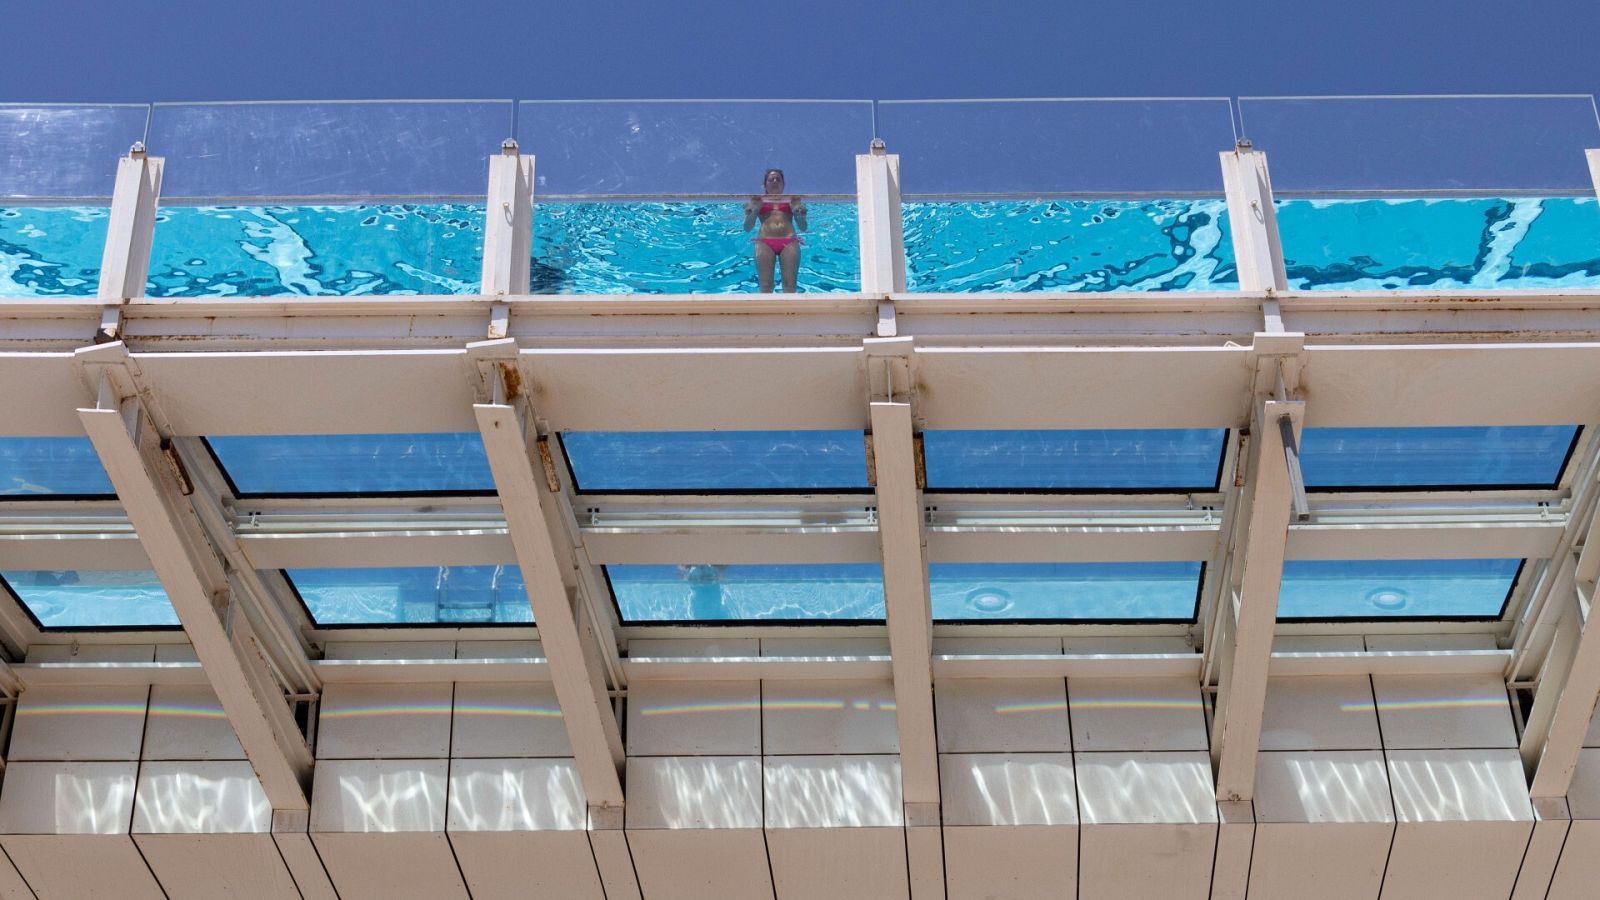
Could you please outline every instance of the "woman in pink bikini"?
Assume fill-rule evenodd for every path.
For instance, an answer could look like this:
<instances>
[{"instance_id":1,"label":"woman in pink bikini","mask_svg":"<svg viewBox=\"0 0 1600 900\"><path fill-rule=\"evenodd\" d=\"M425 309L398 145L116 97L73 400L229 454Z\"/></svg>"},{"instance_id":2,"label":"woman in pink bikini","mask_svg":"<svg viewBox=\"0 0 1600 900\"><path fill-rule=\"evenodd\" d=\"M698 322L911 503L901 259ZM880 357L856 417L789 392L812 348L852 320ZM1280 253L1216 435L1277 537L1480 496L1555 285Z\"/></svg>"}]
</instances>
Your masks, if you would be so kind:
<instances>
[{"instance_id":1,"label":"woman in pink bikini","mask_svg":"<svg viewBox=\"0 0 1600 900\"><path fill-rule=\"evenodd\" d=\"M798 196L782 197L786 181L780 168L767 169L763 179L764 196L753 196L745 205L744 230L748 231L759 222L760 228L754 240L754 253L760 292L773 293L775 264L781 264L783 292L795 293L800 256L800 239L796 230L805 231L808 227L806 202Z\"/></svg>"}]
</instances>

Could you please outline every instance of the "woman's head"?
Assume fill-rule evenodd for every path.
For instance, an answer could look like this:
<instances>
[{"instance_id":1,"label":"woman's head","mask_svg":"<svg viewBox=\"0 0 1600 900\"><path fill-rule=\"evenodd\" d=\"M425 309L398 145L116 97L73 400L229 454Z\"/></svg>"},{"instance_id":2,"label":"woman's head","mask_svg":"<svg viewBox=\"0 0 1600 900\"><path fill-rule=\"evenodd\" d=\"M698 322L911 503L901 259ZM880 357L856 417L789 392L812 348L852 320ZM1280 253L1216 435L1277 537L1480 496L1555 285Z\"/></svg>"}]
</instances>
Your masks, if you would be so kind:
<instances>
[{"instance_id":1,"label":"woman's head","mask_svg":"<svg viewBox=\"0 0 1600 900\"><path fill-rule=\"evenodd\" d=\"M783 191L785 184L784 174L782 170L777 168L768 168L764 174L763 179L763 188L766 193L771 194L781 193Z\"/></svg>"}]
</instances>

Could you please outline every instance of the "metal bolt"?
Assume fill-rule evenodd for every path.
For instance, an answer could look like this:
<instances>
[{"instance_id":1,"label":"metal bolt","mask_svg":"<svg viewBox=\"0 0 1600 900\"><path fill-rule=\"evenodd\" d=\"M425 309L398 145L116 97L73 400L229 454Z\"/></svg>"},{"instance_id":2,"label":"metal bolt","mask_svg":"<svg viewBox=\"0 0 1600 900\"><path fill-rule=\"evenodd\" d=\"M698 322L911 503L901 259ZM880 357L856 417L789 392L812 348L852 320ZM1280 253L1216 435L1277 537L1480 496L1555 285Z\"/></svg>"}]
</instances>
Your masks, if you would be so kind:
<instances>
[{"instance_id":1,"label":"metal bolt","mask_svg":"<svg viewBox=\"0 0 1600 900\"><path fill-rule=\"evenodd\" d=\"M135 141L131 146L129 150L129 158L142 158L146 153L146 149L145 144L141 141Z\"/></svg>"},{"instance_id":2,"label":"metal bolt","mask_svg":"<svg viewBox=\"0 0 1600 900\"><path fill-rule=\"evenodd\" d=\"M872 155L886 155L886 143L880 138L873 138L869 146L870 151Z\"/></svg>"},{"instance_id":3,"label":"metal bolt","mask_svg":"<svg viewBox=\"0 0 1600 900\"><path fill-rule=\"evenodd\" d=\"M1248 151L1253 149L1253 143L1248 137L1241 137L1237 139L1236 148L1241 151Z\"/></svg>"},{"instance_id":4,"label":"metal bolt","mask_svg":"<svg viewBox=\"0 0 1600 900\"><path fill-rule=\"evenodd\" d=\"M502 141L501 148L502 155L517 155L519 148L517 141L513 138L508 138Z\"/></svg>"}]
</instances>

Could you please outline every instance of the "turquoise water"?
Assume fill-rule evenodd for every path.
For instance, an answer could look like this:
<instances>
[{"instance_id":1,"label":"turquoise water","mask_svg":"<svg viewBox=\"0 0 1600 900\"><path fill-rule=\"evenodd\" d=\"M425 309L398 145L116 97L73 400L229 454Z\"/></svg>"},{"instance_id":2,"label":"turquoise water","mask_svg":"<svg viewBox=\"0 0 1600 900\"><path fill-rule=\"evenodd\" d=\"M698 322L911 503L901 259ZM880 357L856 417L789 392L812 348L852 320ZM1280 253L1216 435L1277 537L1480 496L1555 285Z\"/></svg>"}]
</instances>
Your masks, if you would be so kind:
<instances>
[{"instance_id":1,"label":"turquoise water","mask_svg":"<svg viewBox=\"0 0 1600 900\"><path fill-rule=\"evenodd\" d=\"M147 293L156 297L476 293L480 274L483 207L472 203L330 206L168 207L159 214ZM908 203L904 209L909 289L942 292L1072 292L1231 289L1238 285L1224 207L1220 200L1112 201ZM1600 287L1600 206L1594 198L1525 198L1521 199L1291 200L1279 202L1280 226L1291 287L1312 289L1416 289ZM536 206L532 280L535 293L730 293L756 290L750 245L738 202L548 203ZM95 294L106 226L104 207L0 208L0 297L87 297ZM799 281L803 292L854 291L859 285L856 215L852 203L813 203Z\"/></svg>"},{"instance_id":2,"label":"turquoise water","mask_svg":"<svg viewBox=\"0 0 1600 900\"><path fill-rule=\"evenodd\" d=\"M933 292L1126 291L1204 290L1237 288L1237 277L1223 200L1173 201L1095 201L906 203L904 210L908 290Z\"/></svg>"}]
</instances>

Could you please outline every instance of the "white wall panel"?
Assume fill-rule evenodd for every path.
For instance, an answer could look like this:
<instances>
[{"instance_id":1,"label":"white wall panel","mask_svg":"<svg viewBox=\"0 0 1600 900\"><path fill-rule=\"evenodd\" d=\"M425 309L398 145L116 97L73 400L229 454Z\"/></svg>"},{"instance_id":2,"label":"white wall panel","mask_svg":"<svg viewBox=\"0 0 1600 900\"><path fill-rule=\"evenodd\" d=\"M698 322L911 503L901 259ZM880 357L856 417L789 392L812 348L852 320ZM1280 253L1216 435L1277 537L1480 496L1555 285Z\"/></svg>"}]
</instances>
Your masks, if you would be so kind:
<instances>
[{"instance_id":1,"label":"white wall panel","mask_svg":"<svg viewBox=\"0 0 1600 900\"><path fill-rule=\"evenodd\" d=\"M150 689L150 706L145 725L143 759L150 760L245 760L245 755L214 691L206 685L153 685Z\"/></svg>"},{"instance_id":2,"label":"white wall panel","mask_svg":"<svg viewBox=\"0 0 1600 900\"><path fill-rule=\"evenodd\" d=\"M765 822L774 886L778 900L892 900L909 896L903 809L898 758L885 756L789 756L764 759Z\"/></svg>"},{"instance_id":3,"label":"white wall panel","mask_svg":"<svg viewBox=\"0 0 1600 900\"><path fill-rule=\"evenodd\" d=\"M1202 752L1077 753L1075 759L1080 818L1080 897L1128 900L1202 900L1207 897L1218 824L1209 754Z\"/></svg>"},{"instance_id":4,"label":"white wall panel","mask_svg":"<svg viewBox=\"0 0 1600 900\"><path fill-rule=\"evenodd\" d=\"M295 896L296 888L271 835L271 805L247 761L148 761L140 767L133 822L134 839L171 900L209 900L213 898L274 898Z\"/></svg>"},{"instance_id":5,"label":"white wall panel","mask_svg":"<svg viewBox=\"0 0 1600 900\"><path fill-rule=\"evenodd\" d=\"M353 684L340 683L326 685L321 702L316 751L319 759L404 759L445 758L449 756L453 688L452 684Z\"/></svg>"},{"instance_id":6,"label":"white wall panel","mask_svg":"<svg viewBox=\"0 0 1600 900\"><path fill-rule=\"evenodd\" d=\"M343 900L465 900L467 893L444 831L446 820L447 760L320 760L313 790L310 832L329 875Z\"/></svg>"},{"instance_id":7,"label":"white wall panel","mask_svg":"<svg viewBox=\"0 0 1600 900\"><path fill-rule=\"evenodd\" d=\"M640 682L630 685L626 716L628 754L633 755L751 755L760 753L760 684L754 680L717 682Z\"/></svg>"},{"instance_id":8,"label":"white wall panel","mask_svg":"<svg viewBox=\"0 0 1600 900\"><path fill-rule=\"evenodd\" d=\"M1071 736L1067 710L1065 680L1060 678L1041 679L947 679L935 681L935 708L939 749L947 753L1009 752L1065 752L1071 750Z\"/></svg>"},{"instance_id":9,"label":"white wall panel","mask_svg":"<svg viewBox=\"0 0 1600 900\"><path fill-rule=\"evenodd\" d=\"M1364 676L1284 677L1269 678L1260 744L1262 751L1277 751L1378 749L1382 747L1370 678Z\"/></svg>"},{"instance_id":10,"label":"white wall panel","mask_svg":"<svg viewBox=\"0 0 1600 900\"><path fill-rule=\"evenodd\" d=\"M1255 806L1256 825L1249 886L1251 895L1263 897L1296 897L1308 900L1354 900L1379 897L1395 821L1383 754L1378 750L1306 752L1263 752L1258 760Z\"/></svg>"},{"instance_id":11,"label":"white wall panel","mask_svg":"<svg viewBox=\"0 0 1600 900\"><path fill-rule=\"evenodd\" d=\"M0 800L0 845L41 900L75 900L79 898L105 898L111 900L159 900L164 896L129 835L132 819L137 762L14 762L8 765Z\"/></svg>"},{"instance_id":12,"label":"white wall panel","mask_svg":"<svg viewBox=\"0 0 1600 900\"><path fill-rule=\"evenodd\" d=\"M159 880L169 900L282 900L299 896L298 890L270 834L140 834L133 837L146 861Z\"/></svg>"},{"instance_id":13,"label":"white wall panel","mask_svg":"<svg viewBox=\"0 0 1600 900\"><path fill-rule=\"evenodd\" d=\"M762 684L762 706L763 750L767 755L852 754L895 753L899 750L893 686L889 681L803 680L799 681L767 681Z\"/></svg>"},{"instance_id":14,"label":"white wall panel","mask_svg":"<svg viewBox=\"0 0 1600 900\"><path fill-rule=\"evenodd\" d=\"M1504 681L1497 675L1463 676L1393 676L1375 675L1372 679L1385 747L1389 749L1516 748L1518 743Z\"/></svg>"},{"instance_id":15,"label":"white wall panel","mask_svg":"<svg viewBox=\"0 0 1600 900\"><path fill-rule=\"evenodd\" d=\"M450 755L457 758L563 757L572 755L565 727L552 683L456 683Z\"/></svg>"},{"instance_id":16,"label":"white wall panel","mask_svg":"<svg viewBox=\"0 0 1600 900\"><path fill-rule=\"evenodd\" d=\"M554 900L603 900L603 893L586 831L587 807L572 759L531 759L509 758L452 760L450 767L447 828L451 845L474 900L517 900L529 897Z\"/></svg>"},{"instance_id":17,"label":"white wall panel","mask_svg":"<svg viewBox=\"0 0 1600 900\"><path fill-rule=\"evenodd\" d=\"M1070 753L940 755L945 870L949 900L1012 900L1065 895L1077 881L1078 821L1072 757Z\"/></svg>"},{"instance_id":18,"label":"white wall panel","mask_svg":"<svg viewBox=\"0 0 1600 900\"><path fill-rule=\"evenodd\" d=\"M1067 685L1074 751L1080 752L1159 751L1206 750L1209 746L1199 684L1191 678L1146 678L1100 679L1072 678Z\"/></svg>"},{"instance_id":19,"label":"white wall panel","mask_svg":"<svg viewBox=\"0 0 1600 900\"><path fill-rule=\"evenodd\" d=\"M24 691L19 699L8 760L138 760L142 740L149 688L145 686L109 686L41 686Z\"/></svg>"},{"instance_id":20,"label":"white wall panel","mask_svg":"<svg viewBox=\"0 0 1600 900\"><path fill-rule=\"evenodd\" d=\"M702 900L707 897L772 898L773 888L763 831L761 759L754 757L653 757L629 759L627 768L628 802L626 812L627 837L642 890L649 900Z\"/></svg>"},{"instance_id":21,"label":"white wall panel","mask_svg":"<svg viewBox=\"0 0 1600 900\"><path fill-rule=\"evenodd\" d=\"M1516 750L1482 750L1393 750L1386 753L1397 821L1382 897L1397 900L1430 895L1466 900L1503 900L1510 895L1534 822L1520 756Z\"/></svg>"}]
</instances>

